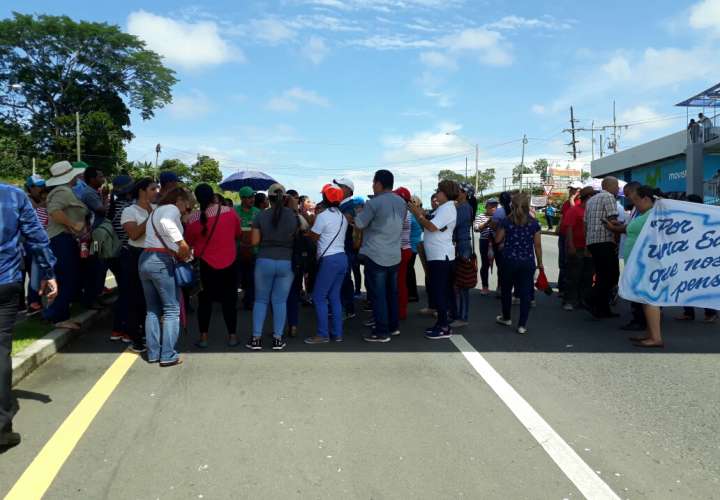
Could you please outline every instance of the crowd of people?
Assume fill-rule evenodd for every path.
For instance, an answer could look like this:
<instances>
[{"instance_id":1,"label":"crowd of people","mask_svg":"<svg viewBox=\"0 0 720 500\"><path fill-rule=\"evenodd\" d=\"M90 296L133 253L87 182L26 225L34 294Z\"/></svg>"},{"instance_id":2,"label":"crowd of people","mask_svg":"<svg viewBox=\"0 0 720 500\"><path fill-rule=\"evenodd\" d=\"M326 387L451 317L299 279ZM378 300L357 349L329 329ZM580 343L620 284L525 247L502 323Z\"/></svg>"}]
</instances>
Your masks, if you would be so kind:
<instances>
[{"instance_id":1,"label":"crowd of people","mask_svg":"<svg viewBox=\"0 0 720 500\"><path fill-rule=\"evenodd\" d=\"M495 322L527 335L529 315L535 304L536 272L544 276L541 230L526 192L504 192L487 200L480 211L473 186L449 180L440 181L427 209L406 187L396 187L393 174L386 169L375 172L370 197L357 197L352 179L334 179L320 189L320 202L276 182L263 193L243 186L237 205L205 183L188 190L173 172L163 171L157 179L118 175L109 184L100 170L80 162L54 163L46 180L34 174L27 179L24 191L0 183L3 222L0 255L0 425L2 439L11 441L10 372L11 329L19 307L62 328L80 329L70 316L71 305L78 302L90 308L105 306L104 283L109 269L118 284L110 340L123 342L150 362L166 367L183 363L176 344L194 306L199 335L194 344L201 349L210 346L213 303L220 304L229 347L239 346L238 307L252 312L252 325L245 348L263 350L263 328L269 313L272 317L272 350L284 350L289 338L298 336L300 307L314 307L316 324L304 330L306 345L344 341L344 322L357 317L356 306L371 313L363 340L374 343L391 342L408 316L408 303L420 301L414 264L419 260L424 270L428 304L418 313L434 318L423 334L429 340L447 339L470 322L470 290L480 285L480 295L491 295L489 276L495 267L501 308ZM619 180L606 176L600 190L572 183L558 223L559 265L558 290L565 312L585 308L598 320L618 316L611 310L616 298L621 258L628 258L659 192L632 182L624 186L624 198L633 209L618 202ZM663 347L659 307L631 303L632 320L622 329L646 333L631 337L636 346L651 348ZM694 309L686 308L678 320L694 320ZM717 321L717 311L705 310L705 322ZM511 316L513 303L520 305L515 324Z\"/></svg>"}]
</instances>

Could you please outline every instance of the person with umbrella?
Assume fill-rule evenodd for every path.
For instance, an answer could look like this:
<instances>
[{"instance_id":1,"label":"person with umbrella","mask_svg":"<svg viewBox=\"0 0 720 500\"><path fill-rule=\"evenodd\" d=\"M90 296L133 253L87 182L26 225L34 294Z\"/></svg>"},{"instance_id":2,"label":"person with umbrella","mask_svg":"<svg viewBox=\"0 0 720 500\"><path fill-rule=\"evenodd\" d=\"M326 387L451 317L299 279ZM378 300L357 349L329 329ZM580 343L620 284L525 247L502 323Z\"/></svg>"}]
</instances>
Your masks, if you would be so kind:
<instances>
[{"instance_id":1,"label":"person with umbrella","mask_svg":"<svg viewBox=\"0 0 720 500\"><path fill-rule=\"evenodd\" d=\"M239 283L244 293L242 301L244 310L252 310L254 302L254 273L257 248L252 246L251 239L252 224L255 217L261 210L254 206L255 200L255 192L250 186L244 186L238 191L242 202L234 207L240 219L242 232L237 255L237 270Z\"/></svg>"}]
</instances>

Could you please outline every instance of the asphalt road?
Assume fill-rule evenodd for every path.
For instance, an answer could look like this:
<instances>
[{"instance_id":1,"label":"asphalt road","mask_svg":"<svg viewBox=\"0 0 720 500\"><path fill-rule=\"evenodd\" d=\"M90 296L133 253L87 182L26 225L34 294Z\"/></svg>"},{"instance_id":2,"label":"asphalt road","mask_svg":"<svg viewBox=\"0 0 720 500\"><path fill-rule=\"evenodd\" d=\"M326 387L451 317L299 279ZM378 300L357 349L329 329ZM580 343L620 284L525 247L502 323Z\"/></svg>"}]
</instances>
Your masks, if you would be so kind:
<instances>
[{"instance_id":1,"label":"asphalt road","mask_svg":"<svg viewBox=\"0 0 720 500\"><path fill-rule=\"evenodd\" d=\"M388 344L367 344L361 341L363 316L346 323L346 343L309 347L291 338L287 351L254 353L224 346L224 328L216 311L210 349L200 351L190 345L197 331L193 323L181 342L187 354L184 366L164 370L139 360L131 366L78 441L47 490L47 499L346 498L371 499L439 498L568 499L583 497L579 488L536 438L535 429L519 419L451 341L426 341L421 334L428 321L415 313L422 304L412 304L410 317L402 326L402 335ZM720 499L720 385L717 368L720 357L720 325L679 324L670 319L676 311L668 310L664 324L667 348L660 353L634 349L618 328L627 318L595 322L583 311L562 312L557 298L538 294L538 307L531 311L529 336L521 336L493 323L500 304L494 297L471 294L471 326L459 332L601 480L622 499ZM121 353L122 346L108 341L109 328L103 324L81 337L15 388L21 408L14 424L24 437L23 445L0 454L0 496L10 490L58 428ZM551 279L554 237L545 237L545 259ZM303 309L301 333L313 333L312 309ZM249 333L250 314L240 312L240 332Z\"/></svg>"}]
</instances>

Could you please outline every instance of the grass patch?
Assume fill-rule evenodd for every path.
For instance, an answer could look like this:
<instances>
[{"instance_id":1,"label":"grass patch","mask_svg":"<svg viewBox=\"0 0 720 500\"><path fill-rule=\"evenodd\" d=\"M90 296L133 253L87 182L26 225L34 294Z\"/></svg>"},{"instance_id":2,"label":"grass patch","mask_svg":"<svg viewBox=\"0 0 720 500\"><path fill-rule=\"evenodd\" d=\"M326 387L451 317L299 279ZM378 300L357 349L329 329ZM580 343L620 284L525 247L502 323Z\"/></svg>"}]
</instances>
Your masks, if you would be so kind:
<instances>
[{"instance_id":1,"label":"grass patch","mask_svg":"<svg viewBox=\"0 0 720 500\"><path fill-rule=\"evenodd\" d=\"M43 337L54 329L53 324L48 322L43 319L41 314L36 315L18 322L13 330L13 337L11 354L14 355L30 345L35 341ZM71 317L72 317L86 310L80 304L74 304L71 308Z\"/></svg>"}]
</instances>

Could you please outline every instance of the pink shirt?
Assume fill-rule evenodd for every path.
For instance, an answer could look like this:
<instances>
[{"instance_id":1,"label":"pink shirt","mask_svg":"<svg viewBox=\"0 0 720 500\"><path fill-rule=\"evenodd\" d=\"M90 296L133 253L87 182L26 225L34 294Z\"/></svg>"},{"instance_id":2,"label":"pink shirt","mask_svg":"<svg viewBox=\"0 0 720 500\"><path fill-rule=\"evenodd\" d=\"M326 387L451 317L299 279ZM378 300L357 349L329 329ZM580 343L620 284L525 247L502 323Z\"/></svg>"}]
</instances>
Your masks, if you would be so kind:
<instances>
[{"instance_id":1,"label":"pink shirt","mask_svg":"<svg viewBox=\"0 0 720 500\"><path fill-rule=\"evenodd\" d=\"M200 211L194 211L189 217L185 232L185 239L192 248L196 257L198 256L211 267L215 269L224 269L232 265L236 258L236 242L242 235L240 219L232 208L222 206L217 226L213 234L213 227L216 221L218 205L214 204L209 206L205 211L208 218L206 226L207 230L206 235L202 234L203 227L200 221ZM212 232L212 237L209 242L207 241Z\"/></svg>"}]
</instances>

